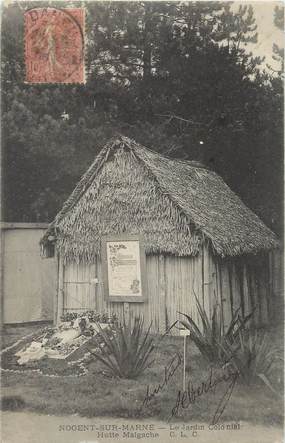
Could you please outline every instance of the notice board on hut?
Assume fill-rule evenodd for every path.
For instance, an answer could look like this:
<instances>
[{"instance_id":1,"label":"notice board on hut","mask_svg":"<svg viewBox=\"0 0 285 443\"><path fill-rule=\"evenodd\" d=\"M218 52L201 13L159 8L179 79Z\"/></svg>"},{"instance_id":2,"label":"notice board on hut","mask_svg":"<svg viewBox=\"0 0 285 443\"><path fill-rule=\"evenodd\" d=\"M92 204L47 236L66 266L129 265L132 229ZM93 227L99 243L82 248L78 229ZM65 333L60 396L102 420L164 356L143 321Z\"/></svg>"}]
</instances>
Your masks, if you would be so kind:
<instances>
[{"instance_id":1,"label":"notice board on hut","mask_svg":"<svg viewBox=\"0 0 285 443\"><path fill-rule=\"evenodd\" d=\"M107 236L102 239L102 256L104 283L104 292L106 300L110 302L144 302L146 299L145 284L145 253L142 240L138 235L123 235Z\"/></svg>"}]
</instances>

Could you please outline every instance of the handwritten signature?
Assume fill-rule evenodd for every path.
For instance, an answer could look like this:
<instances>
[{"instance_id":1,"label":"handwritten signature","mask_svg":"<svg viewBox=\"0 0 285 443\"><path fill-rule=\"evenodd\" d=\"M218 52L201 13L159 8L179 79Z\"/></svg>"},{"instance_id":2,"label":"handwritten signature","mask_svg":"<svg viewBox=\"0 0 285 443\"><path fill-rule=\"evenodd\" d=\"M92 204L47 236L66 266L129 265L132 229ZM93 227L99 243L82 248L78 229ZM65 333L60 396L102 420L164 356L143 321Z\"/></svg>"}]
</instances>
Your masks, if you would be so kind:
<instances>
[{"instance_id":1,"label":"handwritten signature","mask_svg":"<svg viewBox=\"0 0 285 443\"><path fill-rule=\"evenodd\" d=\"M207 379L199 385L195 387L189 379L186 391L179 390L177 394L176 403L172 410L170 419L178 416L181 409L187 409L197 401L201 397L209 392L214 390L217 386L224 382L227 383L227 387L217 406L211 423L212 425L217 424L225 409L229 401L239 375L237 371L233 370L230 365L226 365L222 368L218 368L222 371L220 374L214 376L213 372L213 368L211 368Z\"/></svg>"},{"instance_id":2,"label":"handwritten signature","mask_svg":"<svg viewBox=\"0 0 285 443\"><path fill-rule=\"evenodd\" d=\"M148 384L147 387L145 397L142 406L147 406L150 401L166 387L169 381L173 376L182 362L182 358L180 354L176 353L168 364L164 369L164 378L162 383L157 385L153 388L151 388Z\"/></svg>"}]
</instances>

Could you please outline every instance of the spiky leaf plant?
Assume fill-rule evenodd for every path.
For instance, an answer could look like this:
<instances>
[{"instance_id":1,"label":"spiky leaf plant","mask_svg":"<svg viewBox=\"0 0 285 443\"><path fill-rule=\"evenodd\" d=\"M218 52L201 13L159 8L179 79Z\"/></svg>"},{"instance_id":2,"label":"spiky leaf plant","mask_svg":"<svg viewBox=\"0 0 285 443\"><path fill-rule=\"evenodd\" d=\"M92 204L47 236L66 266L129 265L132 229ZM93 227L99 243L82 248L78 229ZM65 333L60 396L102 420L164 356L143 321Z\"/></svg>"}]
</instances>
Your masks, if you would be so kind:
<instances>
[{"instance_id":1,"label":"spiky leaf plant","mask_svg":"<svg viewBox=\"0 0 285 443\"><path fill-rule=\"evenodd\" d=\"M205 310L200 303L195 293L194 294L196 300L197 310L203 327L199 327L189 314L181 313L187 320L182 319L180 322L184 327L190 331L191 338L203 356L211 363L224 363L225 359L225 350L222 345L225 343L234 344L237 336L240 330L243 330L254 313L251 313L245 317L240 316L240 308L237 309L233 316L229 326L226 331L223 331L223 327L220 312L220 307L217 303L213 309L212 317L210 319Z\"/></svg>"},{"instance_id":2,"label":"spiky leaf plant","mask_svg":"<svg viewBox=\"0 0 285 443\"><path fill-rule=\"evenodd\" d=\"M117 323L104 329L98 323L98 329L97 342L102 344L98 346L99 351L91 351L91 353L103 363L113 375L122 378L137 378L145 369L151 365L153 361L149 360L154 348L154 342L150 335L151 324L145 333L143 327L144 323L142 318L136 317L132 325L127 325L125 321L121 324Z\"/></svg>"},{"instance_id":3,"label":"spiky leaf plant","mask_svg":"<svg viewBox=\"0 0 285 443\"><path fill-rule=\"evenodd\" d=\"M228 343L223 344L223 348L228 357L230 363L239 374L244 382L250 384L258 378L273 392L278 395L279 395L270 381L270 376L272 372L283 367L283 358L282 351L273 344L266 332L261 332L250 330L239 331L235 346L235 348Z\"/></svg>"}]
</instances>

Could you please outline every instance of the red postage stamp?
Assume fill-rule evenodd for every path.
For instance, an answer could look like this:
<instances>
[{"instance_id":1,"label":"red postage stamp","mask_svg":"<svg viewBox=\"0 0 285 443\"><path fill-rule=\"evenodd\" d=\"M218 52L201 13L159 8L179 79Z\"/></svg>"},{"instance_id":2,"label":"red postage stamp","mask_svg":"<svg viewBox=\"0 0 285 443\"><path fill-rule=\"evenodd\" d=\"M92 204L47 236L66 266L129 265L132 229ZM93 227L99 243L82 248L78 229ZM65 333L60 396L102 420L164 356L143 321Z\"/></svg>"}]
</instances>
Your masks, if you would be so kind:
<instances>
[{"instance_id":1,"label":"red postage stamp","mask_svg":"<svg viewBox=\"0 0 285 443\"><path fill-rule=\"evenodd\" d=\"M84 48L84 34L85 10L82 8L64 9L50 8L36 8L25 12L25 45L26 83L85 83Z\"/></svg>"}]
</instances>

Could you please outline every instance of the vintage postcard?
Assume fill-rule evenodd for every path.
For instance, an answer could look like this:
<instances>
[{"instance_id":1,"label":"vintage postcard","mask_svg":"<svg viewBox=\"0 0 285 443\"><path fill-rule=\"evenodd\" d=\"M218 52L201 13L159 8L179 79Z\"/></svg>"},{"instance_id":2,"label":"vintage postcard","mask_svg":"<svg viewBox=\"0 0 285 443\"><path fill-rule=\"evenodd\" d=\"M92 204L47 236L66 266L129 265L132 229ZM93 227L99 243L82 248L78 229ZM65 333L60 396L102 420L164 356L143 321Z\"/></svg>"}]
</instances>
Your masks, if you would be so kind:
<instances>
[{"instance_id":1,"label":"vintage postcard","mask_svg":"<svg viewBox=\"0 0 285 443\"><path fill-rule=\"evenodd\" d=\"M2 98L1 119L2 128L1 311L1 441L5 443L190 443L283 443L284 435L283 162L284 4L277 1L123 1L7 1L2 4L1 50Z\"/></svg>"}]
</instances>

